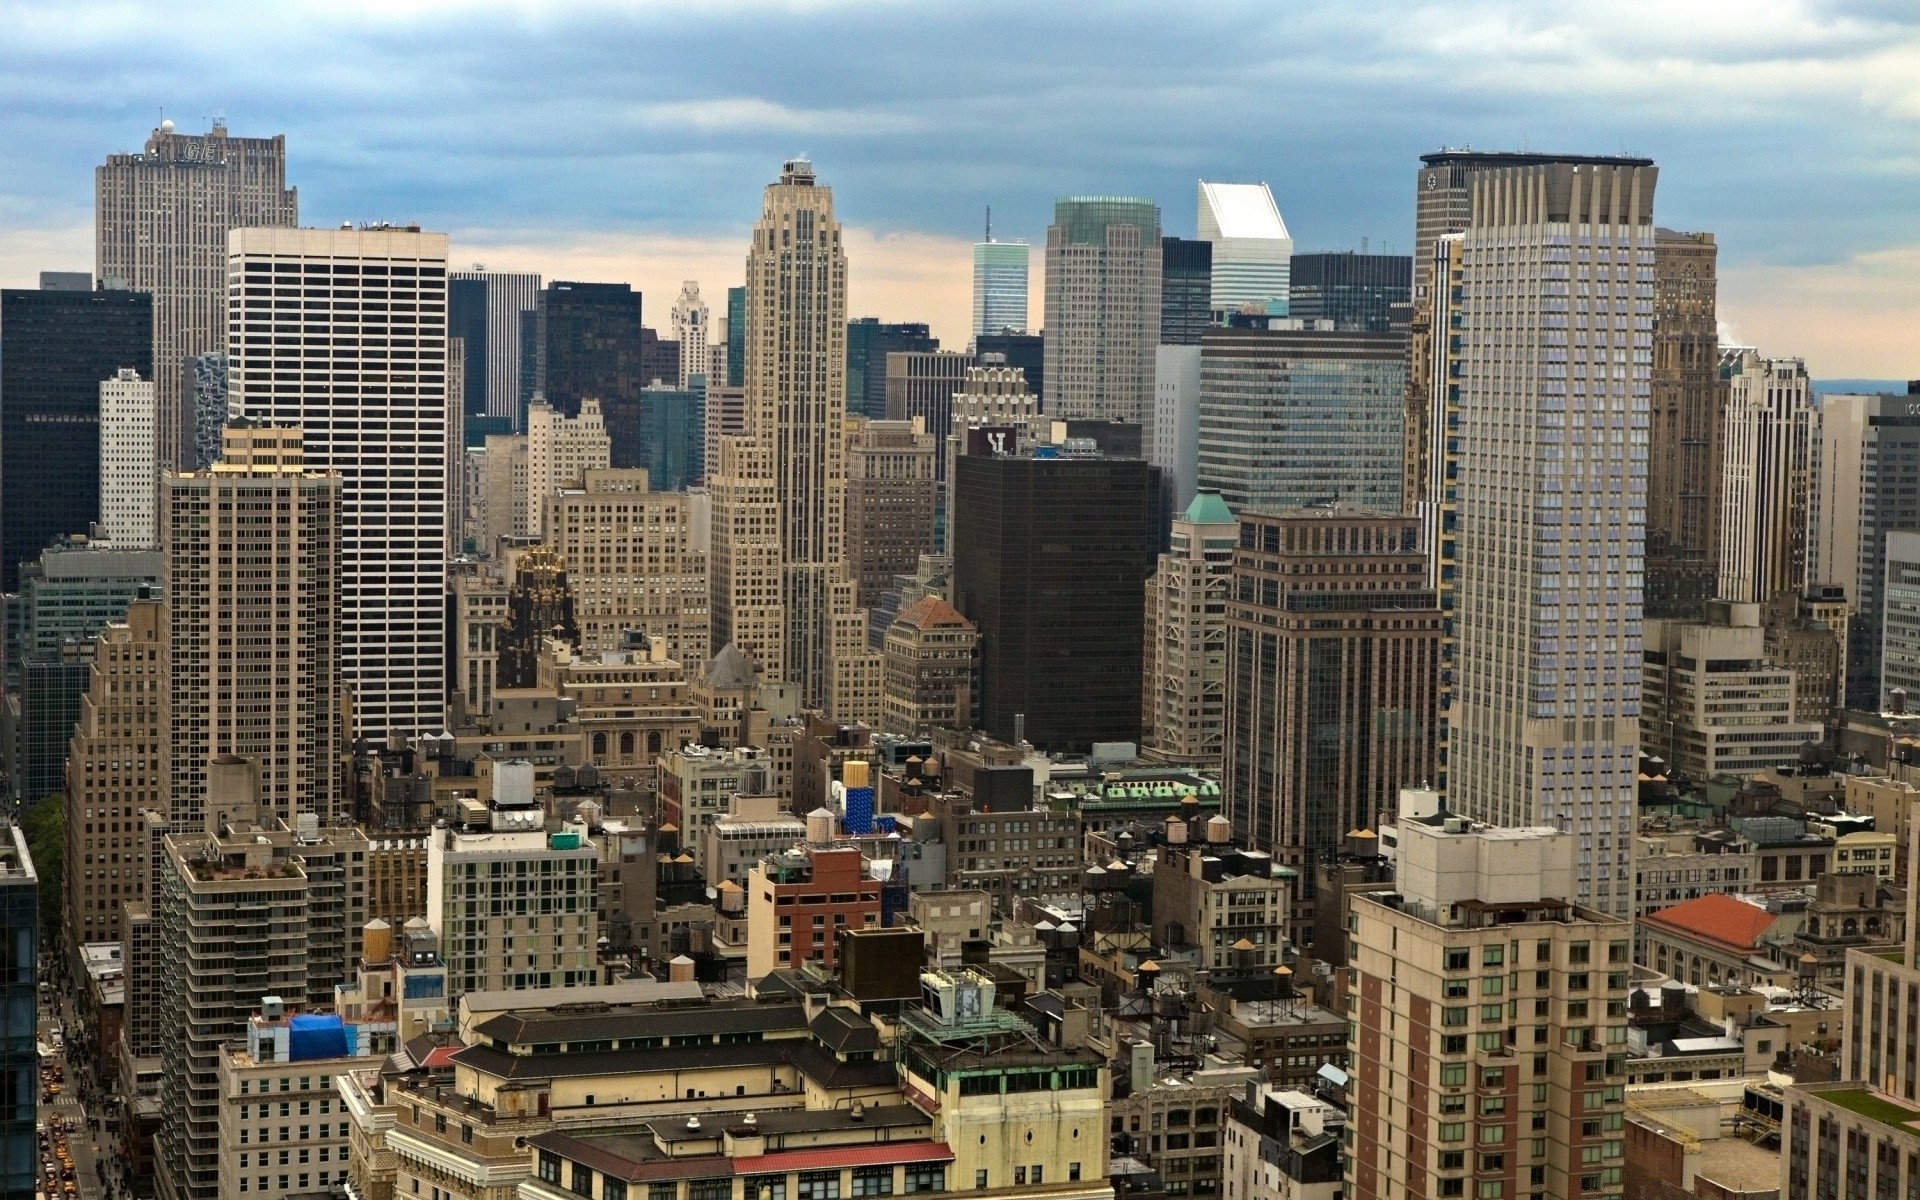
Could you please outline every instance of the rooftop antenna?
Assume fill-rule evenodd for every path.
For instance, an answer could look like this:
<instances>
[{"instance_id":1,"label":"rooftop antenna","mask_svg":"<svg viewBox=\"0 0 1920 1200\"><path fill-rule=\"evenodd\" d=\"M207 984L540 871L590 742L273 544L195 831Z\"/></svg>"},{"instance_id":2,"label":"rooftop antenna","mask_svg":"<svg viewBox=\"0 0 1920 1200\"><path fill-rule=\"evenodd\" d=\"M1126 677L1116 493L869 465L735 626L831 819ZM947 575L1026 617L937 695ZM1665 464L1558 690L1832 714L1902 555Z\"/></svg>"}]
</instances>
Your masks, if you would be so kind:
<instances>
[{"instance_id":1,"label":"rooftop antenna","mask_svg":"<svg viewBox=\"0 0 1920 1200\"><path fill-rule=\"evenodd\" d=\"M986 206L985 227L985 241L990 244L992 240L991 231L991 205Z\"/></svg>"}]
</instances>

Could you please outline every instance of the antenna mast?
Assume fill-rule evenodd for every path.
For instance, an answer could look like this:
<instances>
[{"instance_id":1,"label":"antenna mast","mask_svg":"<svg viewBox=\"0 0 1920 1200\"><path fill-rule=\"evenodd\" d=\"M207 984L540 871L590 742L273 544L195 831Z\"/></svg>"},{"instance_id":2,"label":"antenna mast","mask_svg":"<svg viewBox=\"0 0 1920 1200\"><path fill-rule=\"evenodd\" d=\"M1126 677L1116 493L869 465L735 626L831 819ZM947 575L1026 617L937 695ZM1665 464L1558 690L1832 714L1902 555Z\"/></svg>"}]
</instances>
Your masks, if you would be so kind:
<instances>
[{"instance_id":1,"label":"antenna mast","mask_svg":"<svg viewBox=\"0 0 1920 1200\"><path fill-rule=\"evenodd\" d=\"M986 206L985 229L985 241L991 243L992 239L991 234L991 205Z\"/></svg>"}]
</instances>

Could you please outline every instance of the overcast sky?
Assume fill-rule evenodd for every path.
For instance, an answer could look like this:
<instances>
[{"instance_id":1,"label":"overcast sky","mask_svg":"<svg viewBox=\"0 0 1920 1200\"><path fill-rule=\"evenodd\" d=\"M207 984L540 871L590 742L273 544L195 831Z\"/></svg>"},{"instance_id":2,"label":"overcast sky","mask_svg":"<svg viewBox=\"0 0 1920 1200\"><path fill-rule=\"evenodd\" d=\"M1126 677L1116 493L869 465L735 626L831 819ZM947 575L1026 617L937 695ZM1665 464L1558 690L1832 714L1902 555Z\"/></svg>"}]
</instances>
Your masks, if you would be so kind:
<instances>
[{"instance_id":1,"label":"overcast sky","mask_svg":"<svg viewBox=\"0 0 1920 1200\"><path fill-rule=\"evenodd\" d=\"M1442 145L1651 154L1660 164L1659 223L1716 232L1721 248L1721 315L1728 338L1805 358L1815 376L1920 377L1920 7L1912 0L1266 0L1175 4L681 0L674 2L392 0L121 2L0 0L0 285L32 285L37 271L91 265L92 168L107 152L136 151L163 113L191 133L222 115L235 135L286 134L303 224L410 220L454 234L456 259L566 278L628 280L645 289L648 323L661 323L682 278L698 279L712 298L741 277L745 232L782 157L810 153L849 227L854 312L931 321L950 344L965 342L970 283L967 252L991 203L997 236L1041 241L1058 193L1139 193L1159 200L1167 232L1192 235L1197 178L1269 181L1300 249L1410 248L1416 156Z\"/></svg>"}]
</instances>

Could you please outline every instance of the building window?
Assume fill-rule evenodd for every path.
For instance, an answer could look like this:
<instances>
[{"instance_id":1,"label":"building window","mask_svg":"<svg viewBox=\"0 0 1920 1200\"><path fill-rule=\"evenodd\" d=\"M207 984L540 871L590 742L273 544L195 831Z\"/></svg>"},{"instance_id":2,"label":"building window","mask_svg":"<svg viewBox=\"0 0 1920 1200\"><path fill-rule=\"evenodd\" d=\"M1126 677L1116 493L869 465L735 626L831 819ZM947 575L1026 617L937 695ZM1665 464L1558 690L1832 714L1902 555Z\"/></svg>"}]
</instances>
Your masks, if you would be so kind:
<instances>
[{"instance_id":1,"label":"building window","mask_svg":"<svg viewBox=\"0 0 1920 1200\"><path fill-rule=\"evenodd\" d=\"M914 1164L905 1167L905 1193L923 1192L939 1192L945 1190L945 1165Z\"/></svg>"},{"instance_id":2,"label":"building window","mask_svg":"<svg viewBox=\"0 0 1920 1200\"><path fill-rule=\"evenodd\" d=\"M602 1200L627 1200L627 1182L602 1174Z\"/></svg>"},{"instance_id":3,"label":"building window","mask_svg":"<svg viewBox=\"0 0 1920 1200\"><path fill-rule=\"evenodd\" d=\"M989 1173L987 1169L976 1169L975 1189L982 1190L988 1188L988 1183Z\"/></svg>"},{"instance_id":4,"label":"building window","mask_svg":"<svg viewBox=\"0 0 1920 1200\"><path fill-rule=\"evenodd\" d=\"M787 1178L785 1174L755 1176L748 1178L743 1200L787 1200Z\"/></svg>"},{"instance_id":5,"label":"building window","mask_svg":"<svg viewBox=\"0 0 1920 1200\"><path fill-rule=\"evenodd\" d=\"M803 1172L797 1175L797 1200L840 1200L840 1172L836 1170Z\"/></svg>"},{"instance_id":6,"label":"building window","mask_svg":"<svg viewBox=\"0 0 1920 1200\"><path fill-rule=\"evenodd\" d=\"M688 1187L688 1200L731 1200L733 1185L732 1177L690 1180Z\"/></svg>"},{"instance_id":7,"label":"building window","mask_svg":"<svg viewBox=\"0 0 1920 1200\"><path fill-rule=\"evenodd\" d=\"M570 1188L575 1194L585 1197L592 1197L593 1173L591 1169L577 1162L572 1164Z\"/></svg>"},{"instance_id":8,"label":"building window","mask_svg":"<svg viewBox=\"0 0 1920 1200\"><path fill-rule=\"evenodd\" d=\"M893 1194L894 1168L890 1166L855 1167L852 1172L852 1193L854 1197L884 1196Z\"/></svg>"},{"instance_id":9,"label":"building window","mask_svg":"<svg viewBox=\"0 0 1920 1200\"><path fill-rule=\"evenodd\" d=\"M558 1155L550 1151L540 1150L538 1157L538 1174L540 1179L546 1182L557 1184L561 1181L561 1161ZM413 1191L419 1192L418 1178L413 1181Z\"/></svg>"}]
</instances>

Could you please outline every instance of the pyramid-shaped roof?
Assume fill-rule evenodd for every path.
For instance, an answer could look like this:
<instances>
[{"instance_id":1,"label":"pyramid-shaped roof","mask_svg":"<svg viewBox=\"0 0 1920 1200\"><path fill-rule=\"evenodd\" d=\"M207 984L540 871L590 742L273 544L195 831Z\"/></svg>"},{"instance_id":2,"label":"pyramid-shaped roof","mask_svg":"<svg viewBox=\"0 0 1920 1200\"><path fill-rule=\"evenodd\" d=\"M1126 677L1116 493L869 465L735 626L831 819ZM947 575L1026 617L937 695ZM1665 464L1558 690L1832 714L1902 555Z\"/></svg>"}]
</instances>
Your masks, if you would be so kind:
<instances>
[{"instance_id":1,"label":"pyramid-shaped roof","mask_svg":"<svg viewBox=\"0 0 1920 1200\"><path fill-rule=\"evenodd\" d=\"M711 660L706 671L706 682L710 687L718 689L740 689L754 686L757 682L750 660L730 641Z\"/></svg>"},{"instance_id":2,"label":"pyramid-shaped roof","mask_svg":"<svg viewBox=\"0 0 1920 1200\"><path fill-rule=\"evenodd\" d=\"M1188 522L1199 524L1234 524L1236 519L1229 506L1216 489L1200 489L1185 512L1183 519Z\"/></svg>"},{"instance_id":3,"label":"pyramid-shaped roof","mask_svg":"<svg viewBox=\"0 0 1920 1200\"><path fill-rule=\"evenodd\" d=\"M934 594L920 599L901 613L896 620L923 629L938 627L956 627L973 628L972 623L948 602Z\"/></svg>"}]
</instances>

